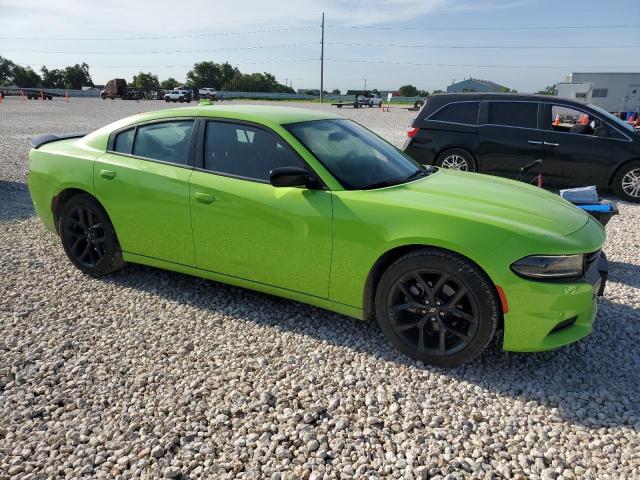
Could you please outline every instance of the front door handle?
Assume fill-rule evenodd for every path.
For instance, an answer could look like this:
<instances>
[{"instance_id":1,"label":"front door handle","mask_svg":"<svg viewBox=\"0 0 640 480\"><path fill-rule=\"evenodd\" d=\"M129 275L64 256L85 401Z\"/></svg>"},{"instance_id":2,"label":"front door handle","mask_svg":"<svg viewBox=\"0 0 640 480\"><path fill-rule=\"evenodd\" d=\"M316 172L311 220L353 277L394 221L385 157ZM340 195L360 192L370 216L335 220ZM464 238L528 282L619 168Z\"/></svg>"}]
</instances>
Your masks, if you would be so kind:
<instances>
[{"instance_id":1,"label":"front door handle","mask_svg":"<svg viewBox=\"0 0 640 480\"><path fill-rule=\"evenodd\" d=\"M543 143L542 141L528 140L528 143L534 145L542 145Z\"/></svg>"},{"instance_id":2,"label":"front door handle","mask_svg":"<svg viewBox=\"0 0 640 480\"><path fill-rule=\"evenodd\" d=\"M110 180L114 179L116 176L116 172L111 170L102 169L101 171L100 169L100 176L105 179Z\"/></svg>"},{"instance_id":3,"label":"front door handle","mask_svg":"<svg viewBox=\"0 0 640 480\"><path fill-rule=\"evenodd\" d=\"M557 147L559 146L559 143L547 142L545 140L544 145L548 146Z\"/></svg>"},{"instance_id":4,"label":"front door handle","mask_svg":"<svg viewBox=\"0 0 640 480\"><path fill-rule=\"evenodd\" d=\"M204 204L210 204L214 202L215 198L213 195L202 192L196 192L194 196L197 201Z\"/></svg>"}]
</instances>

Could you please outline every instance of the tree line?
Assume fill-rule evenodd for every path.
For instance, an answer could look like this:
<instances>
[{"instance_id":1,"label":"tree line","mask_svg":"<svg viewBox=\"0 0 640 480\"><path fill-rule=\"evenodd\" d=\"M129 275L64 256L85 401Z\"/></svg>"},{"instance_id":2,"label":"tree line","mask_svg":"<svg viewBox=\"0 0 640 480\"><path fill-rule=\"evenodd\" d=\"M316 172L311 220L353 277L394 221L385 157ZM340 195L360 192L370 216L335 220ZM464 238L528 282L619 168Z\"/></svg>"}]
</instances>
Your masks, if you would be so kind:
<instances>
[{"instance_id":1,"label":"tree line","mask_svg":"<svg viewBox=\"0 0 640 480\"><path fill-rule=\"evenodd\" d=\"M293 89L278 82L273 74L267 72L245 74L227 62L217 63L211 61L196 62L192 69L188 71L185 82L181 82L171 77L160 81L158 75L151 72L141 72L133 76L131 86L146 90L156 90L160 89L169 90L181 86L192 88L212 87L218 90L235 91L262 92L295 93ZM89 65L85 63L77 64L63 68L49 69L44 65L38 73L30 67L24 67L0 56L0 86L11 85L27 88L53 88L80 89L84 86L94 86L89 70Z\"/></svg>"}]
</instances>

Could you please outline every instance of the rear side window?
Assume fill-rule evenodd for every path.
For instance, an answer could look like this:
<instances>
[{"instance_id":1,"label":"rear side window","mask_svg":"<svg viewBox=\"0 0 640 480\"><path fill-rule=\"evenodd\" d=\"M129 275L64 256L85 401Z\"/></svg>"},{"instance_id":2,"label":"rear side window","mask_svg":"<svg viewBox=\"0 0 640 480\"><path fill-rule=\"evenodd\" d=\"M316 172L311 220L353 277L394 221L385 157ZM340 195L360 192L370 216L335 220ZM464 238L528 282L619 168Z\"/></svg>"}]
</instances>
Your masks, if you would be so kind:
<instances>
[{"instance_id":1,"label":"rear side window","mask_svg":"<svg viewBox=\"0 0 640 480\"><path fill-rule=\"evenodd\" d=\"M469 124L473 125L477 124L479 106L479 102L460 102L458 103L452 103L444 107L440 110L434 113L429 119L434 120L464 124Z\"/></svg>"},{"instance_id":2,"label":"rear side window","mask_svg":"<svg viewBox=\"0 0 640 480\"><path fill-rule=\"evenodd\" d=\"M268 182L270 178L270 172L275 168L292 166L306 168L303 161L274 135L261 129L245 125L220 122L207 122L206 134L204 168L217 173Z\"/></svg>"},{"instance_id":3,"label":"rear side window","mask_svg":"<svg viewBox=\"0 0 640 480\"><path fill-rule=\"evenodd\" d=\"M489 102L488 124L507 126L530 128L534 129L537 128L537 120L538 104L529 102Z\"/></svg>"},{"instance_id":4,"label":"rear side window","mask_svg":"<svg viewBox=\"0 0 640 480\"><path fill-rule=\"evenodd\" d=\"M133 149L133 155L183 165L187 164L189 145L194 122L191 120L182 120L178 121L174 121L150 124L138 127Z\"/></svg>"},{"instance_id":5,"label":"rear side window","mask_svg":"<svg viewBox=\"0 0 640 480\"><path fill-rule=\"evenodd\" d=\"M131 128L120 133L115 137L114 151L121 153L127 154L131 154L133 144L135 129Z\"/></svg>"}]
</instances>

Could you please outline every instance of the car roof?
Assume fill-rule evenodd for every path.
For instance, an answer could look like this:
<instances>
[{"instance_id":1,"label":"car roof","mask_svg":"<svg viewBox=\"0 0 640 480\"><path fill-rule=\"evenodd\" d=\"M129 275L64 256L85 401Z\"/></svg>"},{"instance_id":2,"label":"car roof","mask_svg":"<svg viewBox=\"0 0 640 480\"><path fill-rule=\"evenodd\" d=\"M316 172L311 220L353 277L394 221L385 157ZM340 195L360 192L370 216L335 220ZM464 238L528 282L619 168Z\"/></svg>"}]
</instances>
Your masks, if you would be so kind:
<instances>
[{"instance_id":1,"label":"car roof","mask_svg":"<svg viewBox=\"0 0 640 480\"><path fill-rule=\"evenodd\" d=\"M219 118L226 118L251 121L259 123L284 124L327 119L342 119L339 115L324 111L292 107L264 105L251 105L247 104L237 105L217 105L200 105L188 107L174 108L145 113L130 117L131 124L143 121L180 116L189 116Z\"/></svg>"},{"instance_id":2,"label":"car roof","mask_svg":"<svg viewBox=\"0 0 640 480\"><path fill-rule=\"evenodd\" d=\"M531 102L552 102L556 104L570 106L578 106L582 107L589 106L582 102L551 95L531 94L500 93L486 92L464 92L462 93L451 93L435 94L431 95L426 98L425 106L420 115L421 118L425 118L435 111L452 102L477 101L507 101L520 102L524 101Z\"/></svg>"},{"instance_id":3,"label":"car roof","mask_svg":"<svg viewBox=\"0 0 640 480\"><path fill-rule=\"evenodd\" d=\"M117 121L93 132L78 141L83 145L101 150L105 148L109 137L114 131L138 124L155 120L198 117L203 118L217 118L241 120L270 126L318 120L333 119L344 119L344 117L324 111L299 108L265 105L252 105L248 104L224 105L200 105L188 107L171 108L137 114Z\"/></svg>"}]
</instances>

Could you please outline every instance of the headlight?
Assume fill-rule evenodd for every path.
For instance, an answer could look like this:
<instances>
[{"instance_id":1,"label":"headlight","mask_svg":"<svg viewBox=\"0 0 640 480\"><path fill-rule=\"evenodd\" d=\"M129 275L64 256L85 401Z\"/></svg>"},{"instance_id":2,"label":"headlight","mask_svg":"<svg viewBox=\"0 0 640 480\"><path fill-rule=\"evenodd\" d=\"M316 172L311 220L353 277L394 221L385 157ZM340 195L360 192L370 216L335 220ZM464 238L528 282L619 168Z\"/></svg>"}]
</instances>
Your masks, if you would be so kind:
<instances>
[{"instance_id":1,"label":"headlight","mask_svg":"<svg viewBox=\"0 0 640 480\"><path fill-rule=\"evenodd\" d=\"M548 279L578 277L583 275L584 255L579 253L578 255L535 255L522 258L511 265L511 269L516 273L524 277L535 278L543 278Z\"/></svg>"}]
</instances>

